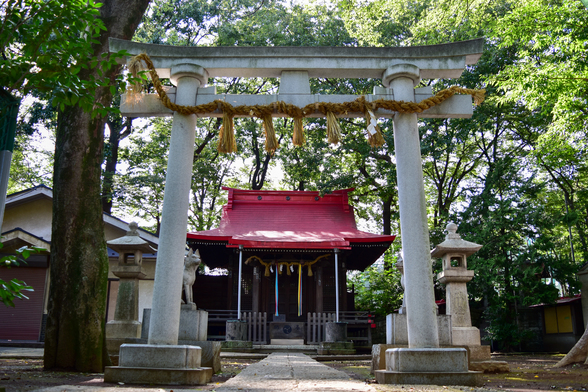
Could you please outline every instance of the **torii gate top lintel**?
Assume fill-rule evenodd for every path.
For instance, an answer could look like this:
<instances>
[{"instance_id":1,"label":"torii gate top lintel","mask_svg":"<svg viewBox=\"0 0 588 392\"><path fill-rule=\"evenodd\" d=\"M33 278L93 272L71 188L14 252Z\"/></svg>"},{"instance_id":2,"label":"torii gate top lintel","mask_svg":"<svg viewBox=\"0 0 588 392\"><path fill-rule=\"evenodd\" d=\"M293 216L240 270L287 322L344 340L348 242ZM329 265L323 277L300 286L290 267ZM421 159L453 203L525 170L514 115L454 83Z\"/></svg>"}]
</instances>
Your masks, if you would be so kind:
<instances>
[{"instance_id":1,"label":"torii gate top lintel","mask_svg":"<svg viewBox=\"0 0 588 392\"><path fill-rule=\"evenodd\" d=\"M245 105L268 105L281 101L301 107L320 102L342 103L355 100L358 96L350 95L329 95L311 94L309 79L314 77L335 78L368 78L381 79L384 87L375 86L374 93L364 96L370 102L379 99L400 99L398 94L389 86L392 79L405 76L416 82L422 78L458 78L467 65L475 64L483 51L484 40L480 39L437 45L414 47L211 47L184 47L165 45L147 44L111 38L109 42L111 52L126 50L131 55L147 54L160 78L170 78L175 85L181 76L191 76L199 79L199 87L194 92L194 105L203 105L218 100L228 102L234 106ZM217 94L214 86L206 87L208 77L270 77L281 78L278 94L265 95ZM456 95L439 105L420 112L418 117L441 118L461 118L472 116L471 98L464 95ZM121 109L123 115L135 117L172 115L172 111L164 106L156 94L145 94L140 105L122 98ZM430 86L414 90L414 96L403 98L417 103L432 96ZM376 117L392 117L394 112L384 109L375 109ZM344 116L349 117L363 117L366 113L345 110ZM214 110L198 116L221 117L222 111ZM169 89L167 93L171 102L175 102L176 89ZM322 112L306 113L306 117L321 117ZM284 113L274 112L271 116L282 117Z\"/></svg>"},{"instance_id":2,"label":"torii gate top lintel","mask_svg":"<svg viewBox=\"0 0 588 392\"><path fill-rule=\"evenodd\" d=\"M483 52L484 38L445 44L408 47L221 47L187 47L139 43L120 39L110 38L109 42L111 52L125 50L132 55L147 53L153 62L161 78L169 78L171 66L179 64L196 64L206 69L209 77L280 77L283 71L292 70L308 71L308 77L367 78L381 78L386 69L397 64L413 64L419 68L421 78L456 78L460 76L465 66L475 64Z\"/></svg>"}]
</instances>

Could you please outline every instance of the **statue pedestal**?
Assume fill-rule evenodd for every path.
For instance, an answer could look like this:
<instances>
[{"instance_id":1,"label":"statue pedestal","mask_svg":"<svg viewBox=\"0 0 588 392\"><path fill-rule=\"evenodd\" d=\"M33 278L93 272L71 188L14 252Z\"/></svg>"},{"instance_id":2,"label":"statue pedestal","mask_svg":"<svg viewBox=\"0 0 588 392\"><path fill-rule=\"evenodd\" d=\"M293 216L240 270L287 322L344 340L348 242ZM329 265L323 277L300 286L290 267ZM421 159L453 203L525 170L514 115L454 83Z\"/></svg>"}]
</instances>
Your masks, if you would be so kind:
<instances>
[{"instance_id":1,"label":"statue pedestal","mask_svg":"<svg viewBox=\"0 0 588 392\"><path fill-rule=\"evenodd\" d=\"M207 341L208 316L208 312L203 310L197 310L195 304L182 304L181 307L179 332L178 339L181 340L186 340Z\"/></svg>"},{"instance_id":2,"label":"statue pedestal","mask_svg":"<svg viewBox=\"0 0 588 392\"><path fill-rule=\"evenodd\" d=\"M179 328L178 340L197 341L207 341L208 316L208 312L203 310L198 310L195 304L181 304ZM149 333L150 318L151 314L151 309L145 308L143 314L143 322L140 336L144 339L148 339Z\"/></svg>"},{"instance_id":3,"label":"statue pedestal","mask_svg":"<svg viewBox=\"0 0 588 392\"><path fill-rule=\"evenodd\" d=\"M470 326L468 327L452 327L452 342L454 346L480 346L481 344L480 333L479 329L475 327Z\"/></svg>"},{"instance_id":4,"label":"statue pedestal","mask_svg":"<svg viewBox=\"0 0 588 392\"><path fill-rule=\"evenodd\" d=\"M119 366L106 366L104 373L104 382L114 383L119 382L134 384L183 385L204 385L210 381L212 376L212 369L208 367L201 367L201 347L190 346L170 345L124 344L120 346Z\"/></svg>"}]
</instances>

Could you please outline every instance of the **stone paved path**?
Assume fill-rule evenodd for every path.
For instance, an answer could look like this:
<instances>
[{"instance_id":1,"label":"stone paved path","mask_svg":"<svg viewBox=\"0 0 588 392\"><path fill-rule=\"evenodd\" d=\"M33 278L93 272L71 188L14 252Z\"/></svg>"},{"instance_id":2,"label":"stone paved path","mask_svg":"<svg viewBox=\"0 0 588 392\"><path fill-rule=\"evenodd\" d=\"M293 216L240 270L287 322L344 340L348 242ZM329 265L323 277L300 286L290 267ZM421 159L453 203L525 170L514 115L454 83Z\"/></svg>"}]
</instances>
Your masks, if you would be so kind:
<instances>
[{"instance_id":1,"label":"stone paved path","mask_svg":"<svg viewBox=\"0 0 588 392\"><path fill-rule=\"evenodd\" d=\"M263 360L247 367L235 377L229 380L216 389L217 392L229 392L234 391L249 392L294 391L304 392L309 391L359 391L376 392L374 388L361 381L350 379L348 375L318 362L303 354L295 353L273 353Z\"/></svg>"}]
</instances>

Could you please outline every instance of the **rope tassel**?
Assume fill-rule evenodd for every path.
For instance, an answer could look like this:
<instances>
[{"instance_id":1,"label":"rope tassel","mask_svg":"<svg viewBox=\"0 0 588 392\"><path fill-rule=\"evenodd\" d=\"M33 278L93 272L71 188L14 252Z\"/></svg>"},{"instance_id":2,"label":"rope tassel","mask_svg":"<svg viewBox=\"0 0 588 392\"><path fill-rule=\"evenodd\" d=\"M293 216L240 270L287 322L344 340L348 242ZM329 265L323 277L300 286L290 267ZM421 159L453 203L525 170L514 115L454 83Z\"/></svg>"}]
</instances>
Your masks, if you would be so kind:
<instances>
[{"instance_id":1,"label":"rope tassel","mask_svg":"<svg viewBox=\"0 0 588 392\"><path fill-rule=\"evenodd\" d=\"M267 114L263 116L263 123L266 139L265 144L265 148L267 152L273 154L279 146L279 144L276 138L275 131L273 124L273 120L271 114Z\"/></svg>"},{"instance_id":2,"label":"rope tassel","mask_svg":"<svg viewBox=\"0 0 588 392\"><path fill-rule=\"evenodd\" d=\"M126 96L127 102L133 105L137 103L141 100L141 93L143 89L139 74L146 69L143 66L142 60L141 56L134 56L130 61L128 67L129 73L131 74L132 78L129 83L126 90Z\"/></svg>"},{"instance_id":3,"label":"rope tassel","mask_svg":"<svg viewBox=\"0 0 588 392\"><path fill-rule=\"evenodd\" d=\"M367 109L365 114L367 126L368 136L368 142L372 148L376 147L380 147L384 145L385 140L379 127L377 124L377 120L374 114L371 110Z\"/></svg>"},{"instance_id":4,"label":"rope tassel","mask_svg":"<svg viewBox=\"0 0 588 392\"><path fill-rule=\"evenodd\" d=\"M154 87L164 106L171 110L185 115L194 114L200 115L209 113L219 109L225 112L229 110L230 116L257 116L265 111L277 112L296 119L305 117L317 111L328 115L328 122L334 125L330 128L336 128L336 118L332 112L344 113L365 111L366 98L362 96L353 101L335 104L324 102L315 102L302 107L281 101L274 102L270 105L243 105L234 107L226 101L218 100L195 106L188 106L178 105L171 101L162 85L153 63L147 54L143 53L132 58L129 66L131 74L139 72L138 66L141 61L146 65ZM467 94L472 96L476 105L482 104L486 90L465 89L457 86L453 86L438 92L433 96L418 103L378 99L370 103L370 108L374 110L381 109L403 113L420 113L443 102L455 94ZM297 127L295 120L295 129L303 130L301 126ZM230 147L229 152L236 151ZM232 127L226 126L227 130ZM136 68L134 73L132 68ZM335 134L336 129L332 129Z\"/></svg>"},{"instance_id":5,"label":"rope tassel","mask_svg":"<svg viewBox=\"0 0 588 392\"><path fill-rule=\"evenodd\" d=\"M221 153L230 153L237 152L237 148L235 139L234 130L233 118L226 110L223 115L223 124L220 130L219 138L218 151Z\"/></svg>"},{"instance_id":6,"label":"rope tassel","mask_svg":"<svg viewBox=\"0 0 588 392\"><path fill-rule=\"evenodd\" d=\"M295 117L294 119L293 140L293 144L296 146L303 146L305 142L304 132L303 128L302 119L301 117Z\"/></svg>"},{"instance_id":7,"label":"rope tassel","mask_svg":"<svg viewBox=\"0 0 588 392\"><path fill-rule=\"evenodd\" d=\"M327 112L327 130L328 142L332 144L338 144L341 138L342 132L338 121L336 117L333 112Z\"/></svg>"},{"instance_id":8,"label":"rope tassel","mask_svg":"<svg viewBox=\"0 0 588 392\"><path fill-rule=\"evenodd\" d=\"M486 90L484 89L480 90L469 90L470 93L473 98L475 105L481 105L485 99L485 96Z\"/></svg>"}]
</instances>

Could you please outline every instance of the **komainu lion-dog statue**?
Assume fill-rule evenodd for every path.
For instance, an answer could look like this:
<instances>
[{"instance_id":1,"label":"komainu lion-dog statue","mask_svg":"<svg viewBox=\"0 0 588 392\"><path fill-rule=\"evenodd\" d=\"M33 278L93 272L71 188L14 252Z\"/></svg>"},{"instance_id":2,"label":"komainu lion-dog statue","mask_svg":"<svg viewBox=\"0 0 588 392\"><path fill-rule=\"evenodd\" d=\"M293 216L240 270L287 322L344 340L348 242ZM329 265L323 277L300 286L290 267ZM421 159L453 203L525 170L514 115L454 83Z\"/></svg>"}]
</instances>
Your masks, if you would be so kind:
<instances>
[{"instance_id":1,"label":"komainu lion-dog statue","mask_svg":"<svg viewBox=\"0 0 588 392\"><path fill-rule=\"evenodd\" d=\"M193 297L193 285L196 278L195 274L196 270L201 263L201 258L198 249L194 253L191 249L184 259L183 283L183 287L186 299L186 304L194 304ZM181 301L184 303L184 300Z\"/></svg>"}]
</instances>

